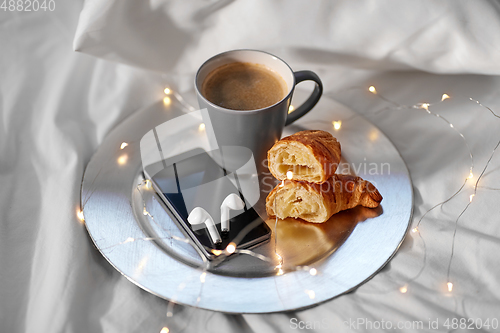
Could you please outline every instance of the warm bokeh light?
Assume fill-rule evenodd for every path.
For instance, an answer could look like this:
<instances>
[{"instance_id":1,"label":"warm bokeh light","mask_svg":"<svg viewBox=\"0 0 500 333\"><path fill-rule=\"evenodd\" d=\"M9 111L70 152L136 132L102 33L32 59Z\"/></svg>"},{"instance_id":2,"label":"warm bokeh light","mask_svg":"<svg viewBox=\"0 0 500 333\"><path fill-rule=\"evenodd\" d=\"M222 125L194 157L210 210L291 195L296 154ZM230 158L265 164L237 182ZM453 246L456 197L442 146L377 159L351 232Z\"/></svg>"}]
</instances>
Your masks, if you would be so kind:
<instances>
[{"instance_id":1,"label":"warm bokeh light","mask_svg":"<svg viewBox=\"0 0 500 333\"><path fill-rule=\"evenodd\" d=\"M120 149L123 149L128 146L128 143L124 142L122 142L121 146L120 144Z\"/></svg>"},{"instance_id":2,"label":"warm bokeh light","mask_svg":"<svg viewBox=\"0 0 500 333\"><path fill-rule=\"evenodd\" d=\"M374 86L370 86L368 89L371 93L376 94L377 92L375 87Z\"/></svg>"},{"instance_id":3,"label":"warm bokeh light","mask_svg":"<svg viewBox=\"0 0 500 333\"><path fill-rule=\"evenodd\" d=\"M275 268L276 269L278 270L277 275L280 276L278 275L283 275L284 273L284 271L282 269L283 264L283 260L282 256L277 253L275 253L278 258L279 262L278 266L277 264Z\"/></svg>"},{"instance_id":4,"label":"warm bokeh light","mask_svg":"<svg viewBox=\"0 0 500 333\"><path fill-rule=\"evenodd\" d=\"M399 289L401 293L405 293L409 290L408 289L406 285L403 286L399 288L401 289Z\"/></svg>"},{"instance_id":5,"label":"warm bokeh light","mask_svg":"<svg viewBox=\"0 0 500 333\"><path fill-rule=\"evenodd\" d=\"M236 249L236 244L233 242L232 242L228 244L226 248L226 252L230 254L234 253Z\"/></svg>"},{"instance_id":6,"label":"warm bokeh light","mask_svg":"<svg viewBox=\"0 0 500 333\"><path fill-rule=\"evenodd\" d=\"M420 108L424 109L428 111L429 111L428 109L430 105L429 103L422 103L420 106Z\"/></svg>"},{"instance_id":7,"label":"warm bokeh light","mask_svg":"<svg viewBox=\"0 0 500 333\"><path fill-rule=\"evenodd\" d=\"M169 333L169 329L167 327L163 327L160 332L161 333Z\"/></svg>"},{"instance_id":8,"label":"warm bokeh light","mask_svg":"<svg viewBox=\"0 0 500 333\"><path fill-rule=\"evenodd\" d=\"M447 284L448 290L450 293L453 289L453 283L449 282Z\"/></svg>"},{"instance_id":9,"label":"warm bokeh light","mask_svg":"<svg viewBox=\"0 0 500 333\"><path fill-rule=\"evenodd\" d=\"M167 88L164 89L164 93L167 95L171 94L172 92L172 90L171 89L167 87Z\"/></svg>"},{"instance_id":10,"label":"warm bokeh light","mask_svg":"<svg viewBox=\"0 0 500 333\"><path fill-rule=\"evenodd\" d=\"M218 256L222 254L222 251L221 250L213 249L211 251L214 255Z\"/></svg>"},{"instance_id":11,"label":"warm bokeh light","mask_svg":"<svg viewBox=\"0 0 500 333\"><path fill-rule=\"evenodd\" d=\"M308 295L310 299L314 299L315 297L315 292L312 290L305 290L305 291Z\"/></svg>"},{"instance_id":12,"label":"warm bokeh light","mask_svg":"<svg viewBox=\"0 0 500 333\"><path fill-rule=\"evenodd\" d=\"M82 210L78 210L77 212L77 216L80 221L83 222L85 221L83 212Z\"/></svg>"},{"instance_id":13,"label":"warm bokeh light","mask_svg":"<svg viewBox=\"0 0 500 333\"><path fill-rule=\"evenodd\" d=\"M205 130L205 124L203 123L201 123L198 128L199 131L201 132Z\"/></svg>"},{"instance_id":14,"label":"warm bokeh light","mask_svg":"<svg viewBox=\"0 0 500 333\"><path fill-rule=\"evenodd\" d=\"M317 275L317 269L313 268L312 267L309 271L310 275L314 275L313 276Z\"/></svg>"},{"instance_id":15,"label":"warm bokeh light","mask_svg":"<svg viewBox=\"0 0 500 333\"><path fill-rule=\"evenodd\" d=\"M171 103L171 98L167 96L165 98L164 96L163 102L165 106L169 106Z\"/></svg>"},{"instance_id":16,"label":"warm bokeh light","mask_svg":"<svg viewBox=\"0 0 500 333\"><path fill-rule=\"evenodd\" d=\"M470 197L470 201L471 203L473 199L475 195L475 194L471 194Z\"/></svg>"},{"instance_id":17,"label":"warm bokeh light","mask_svg":"<svg viewBox=\"0 0 500 333\"><path fill-rule=\"evenodd\" d=\"M442 97L441 101L445 101L443 100L448 99L451 97L447 94L443 94Z\"/></svg>"},{"instance_id":18,"label":"warm bokeh light","mask_svg":"<svg viewBox=\"0 0 500 333\"><path fill-rule=\"evenodd\" d=\"M474 177L473 173L471 172L473 171L471 171L468 178L471 179Z\"/></svg>"},{"instance_id":19,"label":"warm bokeh light","mask_svg":"<svg viewBox=\"0 0 500 333\"><path fill-rule=\"evenodd\" d=\"M416 227L412 229L412 232L417 233L418 232L418 228Z\"/></svg>"},{"instance_id":20,"label":"warm bokeh light","mask_svg":"<svg viewBox=\"0 0 500 333\"><path fill-rule=\"evenodd\" d=\"M117 159L117 161L119 165L123 165L127 163L128 159L128 155L125 154L121 156Z\"/></svg>"},{"instance_id":21,"label":"warm bokeh light","mask_svg":"<svg viewBox=\"0 0 500 333\"><path fill-rule=\"evenodd\" d=\"M340 121L333 121L332 123L333 125L335 130L339 130L341 128L342 122L343 121L338 120Z\"/></svg>"}]
</instances>

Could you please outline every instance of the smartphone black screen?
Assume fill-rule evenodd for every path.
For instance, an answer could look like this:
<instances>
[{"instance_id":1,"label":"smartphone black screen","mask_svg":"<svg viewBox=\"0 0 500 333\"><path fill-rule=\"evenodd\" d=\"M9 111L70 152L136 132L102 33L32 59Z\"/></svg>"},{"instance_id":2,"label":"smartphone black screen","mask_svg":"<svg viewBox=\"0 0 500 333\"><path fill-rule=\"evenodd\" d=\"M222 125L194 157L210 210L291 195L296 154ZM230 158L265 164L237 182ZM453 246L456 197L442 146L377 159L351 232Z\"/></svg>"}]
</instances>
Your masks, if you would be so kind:
<instances>
[{"instance_id":1,"label":"smartphone black screen","mask_svg":"<svg viewBox=\"0 0 500 333\"><path fill-rule=\"evenodd\" d=\"M152 176L148 175L146 169L146 176L152 181L153 185L159 196L171 211L180 225L209 259L214 258L211 249L223 249L231 242L235 242L238 248L248 248L270 239L270 229L253 208L246 203L245 208L239 211L230 210L230 232L226 234L221 234L221 214L220 207L224 199L231 193L235 193L245 200L238 186L237 175L226 171L213 160L208 153L200 149L196 149L177 156L166 161L162 161L163 169ZM192 226L188 221L189 213L196 207L203 207L212 217L223 242L216 248L204 224Z\"/></svg>"}]
</instances>

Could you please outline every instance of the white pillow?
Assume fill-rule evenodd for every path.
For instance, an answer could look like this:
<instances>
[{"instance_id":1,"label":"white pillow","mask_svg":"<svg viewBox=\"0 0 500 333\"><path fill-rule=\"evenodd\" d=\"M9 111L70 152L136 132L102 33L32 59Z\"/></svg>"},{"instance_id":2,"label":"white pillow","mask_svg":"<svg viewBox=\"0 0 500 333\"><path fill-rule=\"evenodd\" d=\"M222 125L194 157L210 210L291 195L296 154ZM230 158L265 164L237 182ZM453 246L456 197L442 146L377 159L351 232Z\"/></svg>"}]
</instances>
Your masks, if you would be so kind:
<instances>
[{"instance_id":1,"label":"white pillow","mask_svg":"<svg viewBox=\"0 0 500 333\"><path fill-rule=\"evenodd\" d=\"M87 0L81 13L74 43L74 50L103 58L163 72L193 73L209 56L231 49L250 48L270 51L292 63L300 64L305 63L325 67L338 65L385 70L396 69L417 69L440 73L467 73L500 74L500 4L494 1L428 0L383 0L303 1L299 0L273 1L264 0L218 1L104 0Z\"/></svg>"}]
</instances>

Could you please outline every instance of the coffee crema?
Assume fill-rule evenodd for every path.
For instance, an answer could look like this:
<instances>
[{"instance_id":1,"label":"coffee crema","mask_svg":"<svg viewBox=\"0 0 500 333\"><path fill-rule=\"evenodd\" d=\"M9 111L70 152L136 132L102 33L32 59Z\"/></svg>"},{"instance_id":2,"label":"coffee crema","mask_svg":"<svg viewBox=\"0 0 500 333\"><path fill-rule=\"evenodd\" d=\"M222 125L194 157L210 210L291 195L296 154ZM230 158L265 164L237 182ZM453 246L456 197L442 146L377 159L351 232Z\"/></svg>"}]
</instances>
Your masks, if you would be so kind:
<instances>
[{"instance_id":1,"label":"coffee crema","mask_svg":"<svg viewBox=\"0 0 500 333\"><path fill-rule=\"evenodd\" d=\"M212 103L227 109L236 110L254 110L268 107L280 101L285 97L287 90L287 86L283 78L278 74L264 65L251 63L235 62L220 66L209 73L203 82L201 92L204 97Z\"/></svg>"}]
</instances>

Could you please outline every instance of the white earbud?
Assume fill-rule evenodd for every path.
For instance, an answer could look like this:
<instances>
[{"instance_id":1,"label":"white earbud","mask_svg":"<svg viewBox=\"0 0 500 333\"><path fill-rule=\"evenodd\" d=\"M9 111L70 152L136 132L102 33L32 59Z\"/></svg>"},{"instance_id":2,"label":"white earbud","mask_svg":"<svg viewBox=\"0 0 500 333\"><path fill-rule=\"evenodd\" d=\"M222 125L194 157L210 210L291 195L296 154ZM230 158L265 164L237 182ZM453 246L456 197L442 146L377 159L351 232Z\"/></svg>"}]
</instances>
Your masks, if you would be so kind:
<instances>
[{"instance_id":1,"label":"white earbud","mask_svg":"<svg viewBox=\"0 0 500 333\"><path fill-rule=\"evenodd\" d=\"M188 217L188 222L192 225L205 224L207 228L211 238L214 244L218 244L222 242L221 238L217 230L213 219L208 212L204 209L200 207L195 207L190 213Z\"/></svg>"},{"instance_id":2,"label":"white earbud","mask_svg":"<svg viewBox=\"0 0 500 333\"><path fill-rule=\"evenodd\" d=\"M230 217L230 210L240 210L244 208L244 204L243 200L239 196L234 193L230 193L224 200L221 205L221 228L222 232L229 232L230 227L229 223Z\"/></svg>"}]
</instances>

